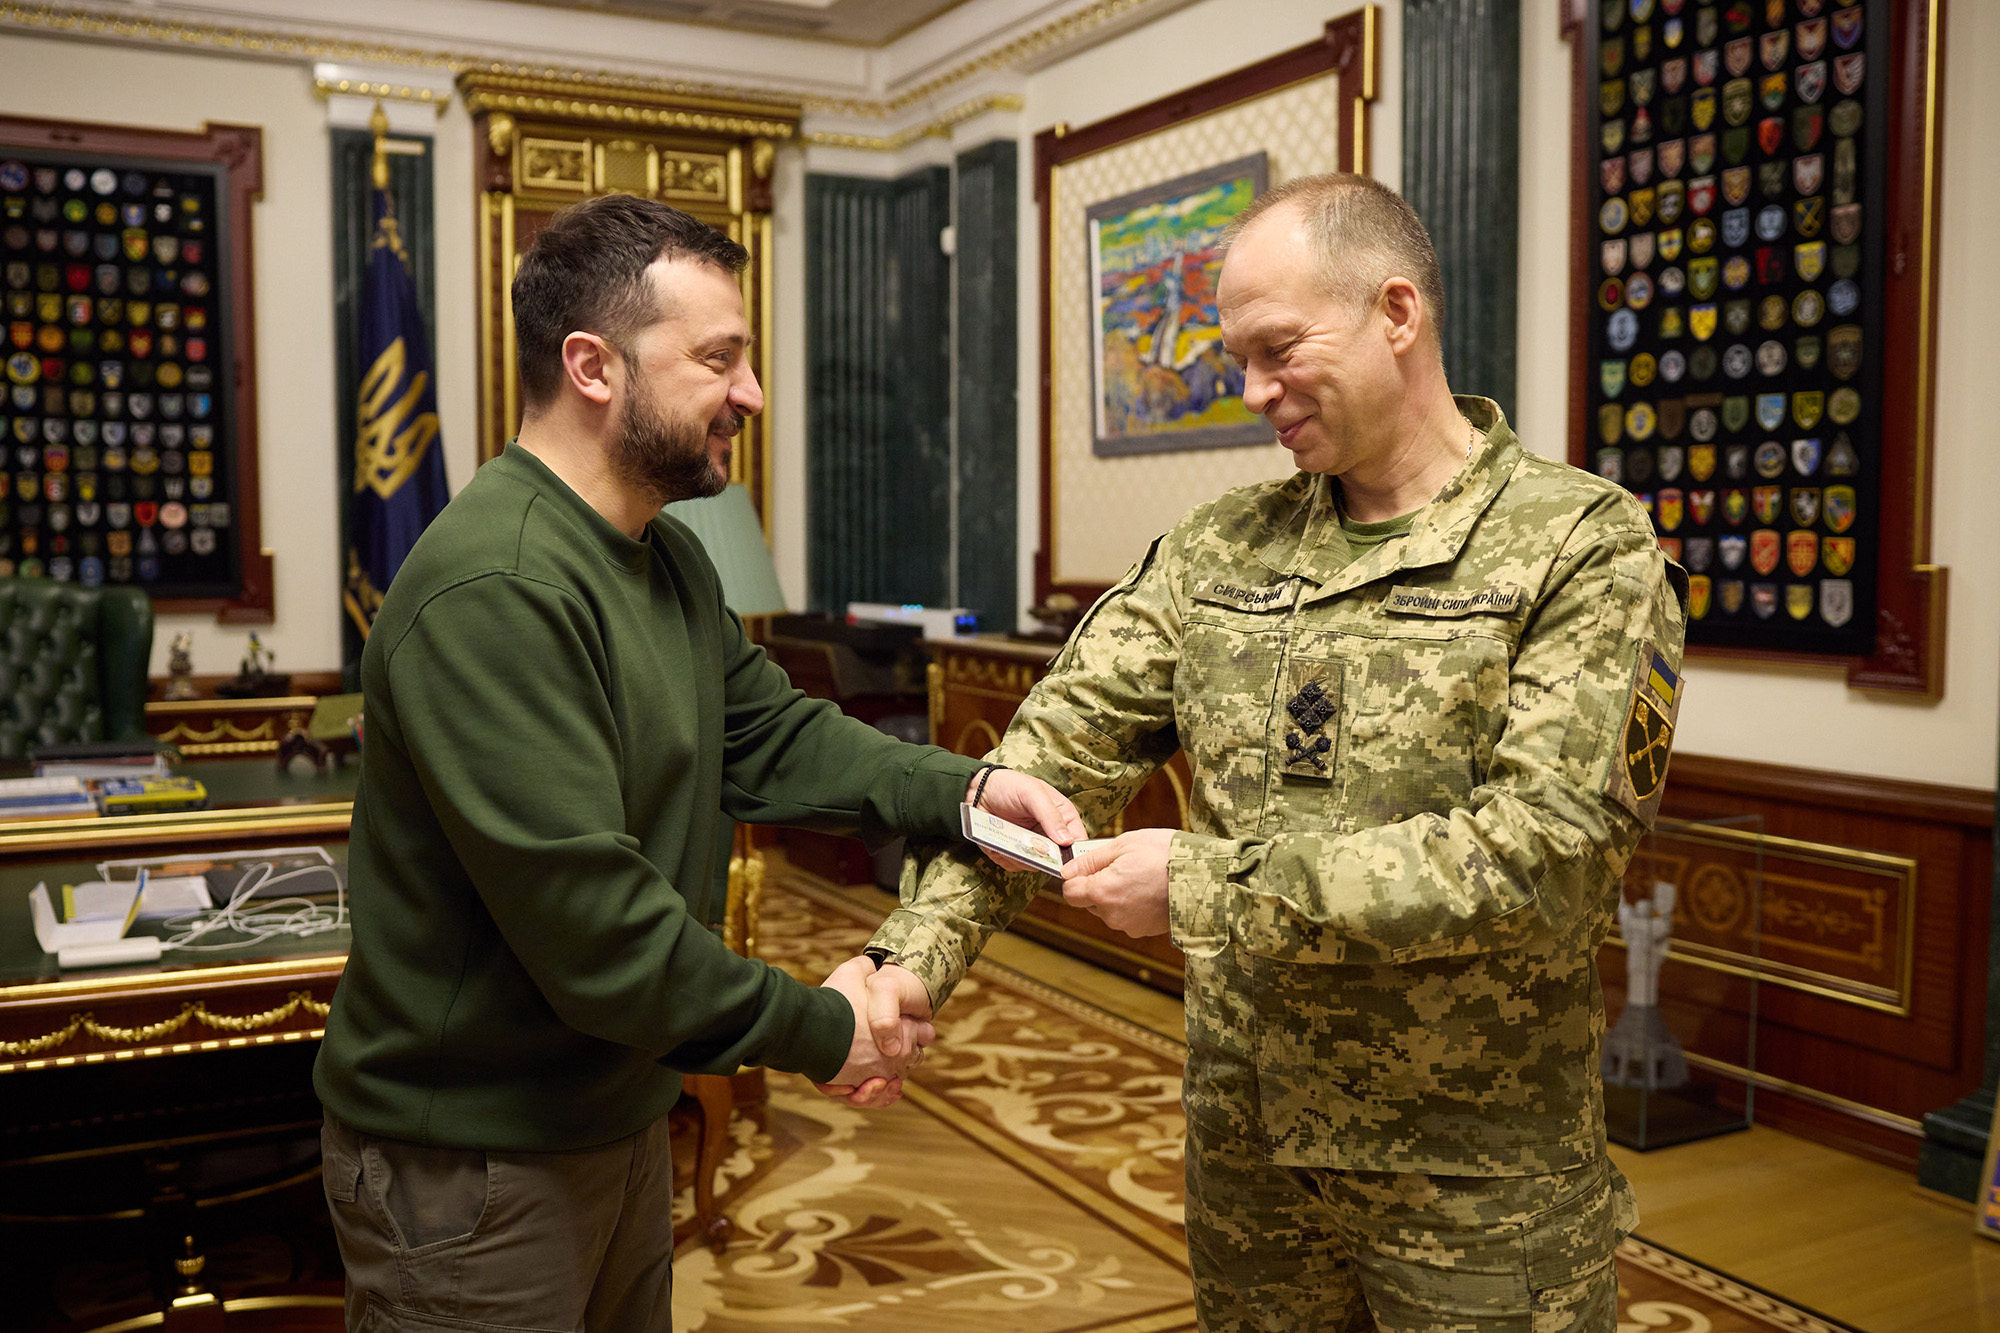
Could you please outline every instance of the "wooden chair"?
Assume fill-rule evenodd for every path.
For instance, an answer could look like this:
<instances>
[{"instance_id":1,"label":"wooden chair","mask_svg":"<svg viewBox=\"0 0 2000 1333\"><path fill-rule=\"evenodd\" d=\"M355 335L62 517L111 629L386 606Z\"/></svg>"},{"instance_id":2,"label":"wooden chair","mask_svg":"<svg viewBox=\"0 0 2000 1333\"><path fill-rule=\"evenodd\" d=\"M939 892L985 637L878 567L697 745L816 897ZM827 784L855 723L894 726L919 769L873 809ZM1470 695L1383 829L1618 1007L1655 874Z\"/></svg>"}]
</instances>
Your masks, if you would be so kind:
<instances>
[{"instance_id":1,"label":"wooden chair","mask_svg":"<svg viewBox=\"0 0 2000 1333\"><path fill-rule=\"evenodd\" d=\"M676 1245L699 1233L717 1253L725 1248L734 1230L734 1223L718 1210L715 1195L715 1175L728 1153L730 1120L736 1106L761 1103L766 1095L762 1069L743 1069L732 1075L692 1074L683 1077L683 1102L697 1108L701 1123L694 1169L694 1214L676 1229ZM754 956L765 868L763 855L755 848L750 827L738 824L729 864L723 935L728 948L745 956Z\"/></svg>"}]
</instances>

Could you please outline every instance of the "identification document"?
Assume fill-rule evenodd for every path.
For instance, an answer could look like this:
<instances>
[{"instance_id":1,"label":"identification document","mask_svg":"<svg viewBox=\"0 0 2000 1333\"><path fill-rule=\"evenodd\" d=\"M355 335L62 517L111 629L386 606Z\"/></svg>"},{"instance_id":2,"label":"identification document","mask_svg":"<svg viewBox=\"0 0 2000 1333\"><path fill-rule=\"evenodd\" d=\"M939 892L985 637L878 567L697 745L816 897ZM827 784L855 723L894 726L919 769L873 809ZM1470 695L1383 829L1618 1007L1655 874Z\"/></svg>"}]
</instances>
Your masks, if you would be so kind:
<instances>
[{"instance_id":1,"label":"identification document","mask_svg":"<svg viewBox=\"0 0 2000 1333\"><path fill-rule=\"evenodd\" d=\"M1064 847L1036 831L1017 825L969 804L961 803L962 831L967 839L982 848L1058 876L1074 854L1103 845L1110 839L1083 840L1070 847Z\"/></svg>"},{"instance_id":2,"label":"identification document","mask_svg":"<svg viewBox=\"0 0 2000 1333\"><path fill-rule=\"evenodd\" d=\"M966 803L961 803L962 830L968 840L987 850L1058 876L1071 855L1070 851L1038 832L1012 823Z\"/></svg>"}]
</instances>

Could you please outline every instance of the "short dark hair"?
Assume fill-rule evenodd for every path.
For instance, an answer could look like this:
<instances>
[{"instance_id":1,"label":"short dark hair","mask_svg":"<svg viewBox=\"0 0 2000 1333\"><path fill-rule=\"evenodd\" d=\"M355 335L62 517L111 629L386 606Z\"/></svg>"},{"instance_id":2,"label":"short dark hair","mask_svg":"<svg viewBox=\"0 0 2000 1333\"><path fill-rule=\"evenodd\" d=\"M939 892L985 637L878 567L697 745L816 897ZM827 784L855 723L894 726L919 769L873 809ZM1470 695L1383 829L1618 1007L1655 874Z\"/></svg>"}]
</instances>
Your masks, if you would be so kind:
<instances>
[{"instance_id":1,"label":"short dark hair","mask_svg":"<svg viewBox=\"0 0 2000 1333\"><path fill-rule=\"evenodd\" d=\"M737 275L748 261L747 250L715 228L674 207L628 195L614 194L593 198L561 210L537 236L522 259L512 285L517 364L524 404L531 409L555 400L562 378L562 345L570 332L593 332L622 350L634 334L662 316L645 271L658 259L693 259Z\"/></svg>"},{"instance_id":2,"label":"short dark hair","mask_svg":"<svg viewBox=\"0 0 2000 1333\"><path fill-rule=\"evenodd\" d=\"M1427 325L1439 353L1446 301L1439 263L1430 237L1412 206L1400 195L1372 178L1346 172L1299 177L1265 192L1233 220L1222 239L1225 249L1259 218L1284 206L1296 209L1315 252L1320 290L1353 309L1366 309L1389 278L1401 276L1413 284L1422 297Z\"/></svg>"}]
</instances>

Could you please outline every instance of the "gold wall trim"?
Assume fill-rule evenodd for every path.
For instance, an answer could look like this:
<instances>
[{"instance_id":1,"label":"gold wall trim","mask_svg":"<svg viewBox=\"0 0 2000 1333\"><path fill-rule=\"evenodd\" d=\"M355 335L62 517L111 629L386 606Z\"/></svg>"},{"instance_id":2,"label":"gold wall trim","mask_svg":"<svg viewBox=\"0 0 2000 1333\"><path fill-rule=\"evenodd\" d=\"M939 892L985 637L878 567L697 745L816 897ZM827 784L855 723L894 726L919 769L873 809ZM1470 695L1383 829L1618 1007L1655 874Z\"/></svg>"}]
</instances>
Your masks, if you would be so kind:
<instances>
[{"instance_id":1,"label":"gold wall trim","mask_svg":"<svg viewBox=\"0 0 2000 1333\"><path fill-rule=\"evenodd\" d=\"M136 844L172 841L211 842L224 838L307 834L345 838L351 824L352 800L281 806L227 808L218 810L25 822L0 830L0 857L73 850L87 852ZM13 993L0 987L0 997Z\"/></svg>"},{"instance_id":2,"label":"gold wall trim","mask_svg":"<svg viewBox=\"0 0 2000 1333\"><path fill-rule=\"evenodd\" d=\"M1918 891L1918 863L1911 858L1745 830L1707 826L1695 821L1660 819L1654 834L1700 844L1730 848L1753 847L1792 860L1899 880L1900 890L1897 917L1899 941L1895 967L1896 985L1892 990L1825 972L1674 938L1665 959L1766 983L1906 1018L1913 1012L1915 926ZM1624 949L1624 942L1615 935L1607 942Z\"/></svg>"},{"instance_id":3,"label":"gold wall trim","mask_svg":"<svg viewBox=\"0 0 2000 1333\"><path fill-rule=\"evenodd\" d=\"M568 119L710 134L788 139L795 133L795 120L719 113L668 106L641 105L627 100L612 101L609 89L602 99L579 95L492 91L468 85L462 94L470 112L501 111L518 114L554 116ZM615 95L628 99L633 93L623 91Z\"/></svg>"},{"instance_id":4,"label":"gold wall trim","mask_svg":"<svg viewBox=\"0 0 2000 1333\"><path fill-rule=\"evenodd\" d=\"M949 138L955 127L990 111L1018 112L1025 108L1025 99L1017 94L996 92L954 106L935 119L886 136L873 136L827 131L808 132L803 137L806 143L815 146L843 148L867 151L898 152L925 138Z\"/></svg>"}]
</instances>

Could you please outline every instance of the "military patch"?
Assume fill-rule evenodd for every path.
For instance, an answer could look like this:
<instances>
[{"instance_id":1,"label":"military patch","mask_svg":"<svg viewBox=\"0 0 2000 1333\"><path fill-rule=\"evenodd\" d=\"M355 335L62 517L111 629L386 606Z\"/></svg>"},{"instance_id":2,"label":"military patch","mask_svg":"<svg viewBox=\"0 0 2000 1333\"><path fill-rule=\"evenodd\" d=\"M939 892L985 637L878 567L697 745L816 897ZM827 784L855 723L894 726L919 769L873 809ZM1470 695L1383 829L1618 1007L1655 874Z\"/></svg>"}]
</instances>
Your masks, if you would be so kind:
<instances>
[{"instance_id":1,"label":"military patch","mask_svg":"<svg viewBox=\"0 0 2000 1333\"><path fill-rule=\"evenodd\" d=\"M1666 660L1650 643L1642 643L1635 667L1631 698L1620 741L1604 785L1605 792L1648 827L1653 824L1664 788L1673 732L1680 704L1682 682Z\"/></svg>"},{"instance_id":2,"label":"military patch","mask_svg":"<svg viewBox=\"0 0 2000 1333\"><path fill-rule=\"evenodd\" d=\"M1769 529L1757 529L1751 534L1750 555L1753 568L1761 575L1768 575L1776 569L1781 553L1781 539L1776 531Z\"/></svg>"},{"instance_id":3,"label":"military patch","mask_svg":"<svg viewBox=\"0 0 2000 1333\"><path fill-rule=\"evenodd\" d=\"M1829 536L1822 540L1822 558L1827 569L1832 575L1845 576L1853 568L1857 544L1854 538Z\"/></svg>"},{"instance_id":4,"label":"military patch","mask_svg":"<svg viewBox=\"0 0 2000 1333\"><path fill-rule=\"evenodd\" d=\"M1719 586L1719 601L1723 611L1733 616L1741 611L1745 598L1745 584L1740 580L1725 580Z\"/></svg>"},{"instance_id":5,"label":"military patch","mask_svg":"<svg viewBox=\"0 0 2000 1333\"><path fill-rule=\"evenodd\" d=\"M1689 605L1688 612L1691 619L1700 620L1705 618L1710 608L1712 589L1712 583L1709 576L1696 574L1689 578Z\"/></svg>"},{"instance_id":6,"label":"military patch","mask_svg":"<svg viewBox=\"0 0 2000 1333\"><path fill-rule=\"evenodd\" d=\"M1337 755L1336 741L1340 730L1336 727L1329 735L1326 725L1340 715L1341 681L1338 663L1296 658L1288 669L1287 687L1289 694L1283 707L1288 721L1282 726L1286 753L1282 771L1285 777L1330 780Z\"/></svg>"},{"instance_id":7,"label":"military patch","mask_svg":"<svg viewBox=\"0 0 2000 1333\"><path fill-rule=\"evenodd\" d=\"M1748 542L1746 538L1739 534L1725 534L1718 539L1718 553L1724 567L1729 570L1736 570L1742 566L1747 555Z\"/></svg>"},{"instance_id":8,"label":"military patch","mask_svg":"<svg viewBox=\"0 0 2000 1333\"><path fill-rule=\"evenodd\" d=\"M1786 562L1794 574L1802 578L1812 573L1819 561L1819 539L1816 533L1803 530L1794 530L1787 535L1785 542Z\"/></svg>"},{"instance_id":9,"label":"military patch","mask_svg":"<svg viewBox=\"0 0 2000 1333\"><path fill-rule=\"evenodd\" d=\"M1423 588L1400 586L1391 590L1382 607L1386 614L1442 618L1454 618L1485 614L1509 614L1519 609L1525 599L1525 592L1518 585L1464 590Z\"/></svg>"},{"instance_id":10,"label":"military patch","mask_svg":"<svg viewBox=\"0 0 2000 1333\"><path fill-rule=\"evenodd\" d=\"M1826 526L1836 533L1843 533L1853 526L1857 516L1857 495L1854 487L1846 485L1834 485L1824 489L1824 507Z\"/></svg>"},{"instance_id":11,"label":"military patch","mask_svg":"<svg viewBox=\"0 0 2000 1333\"><path fill-rule=\"evenodd\" d=\"M1295 602L1300 583L1297 579L1287 579L1272 585L1249 587L1224 579L1209 579L1198 585L1193 594L1194 600L1223 606L1233 610L1251 613L1269 613L1289 610Z\"/></svg>"},{"instance_id":12,"label":"military patch","mask_svg":"<svg viewBox=\"0 0 2000 1333\"><path fill-rule=\"evenodd\" d=\"M1806 620L1812 613L1814 602L1814 587L1809 584L1794 584L1786 587L1786 607L1789 614L1796 620Z\"/></svg>"}]
</instances>

